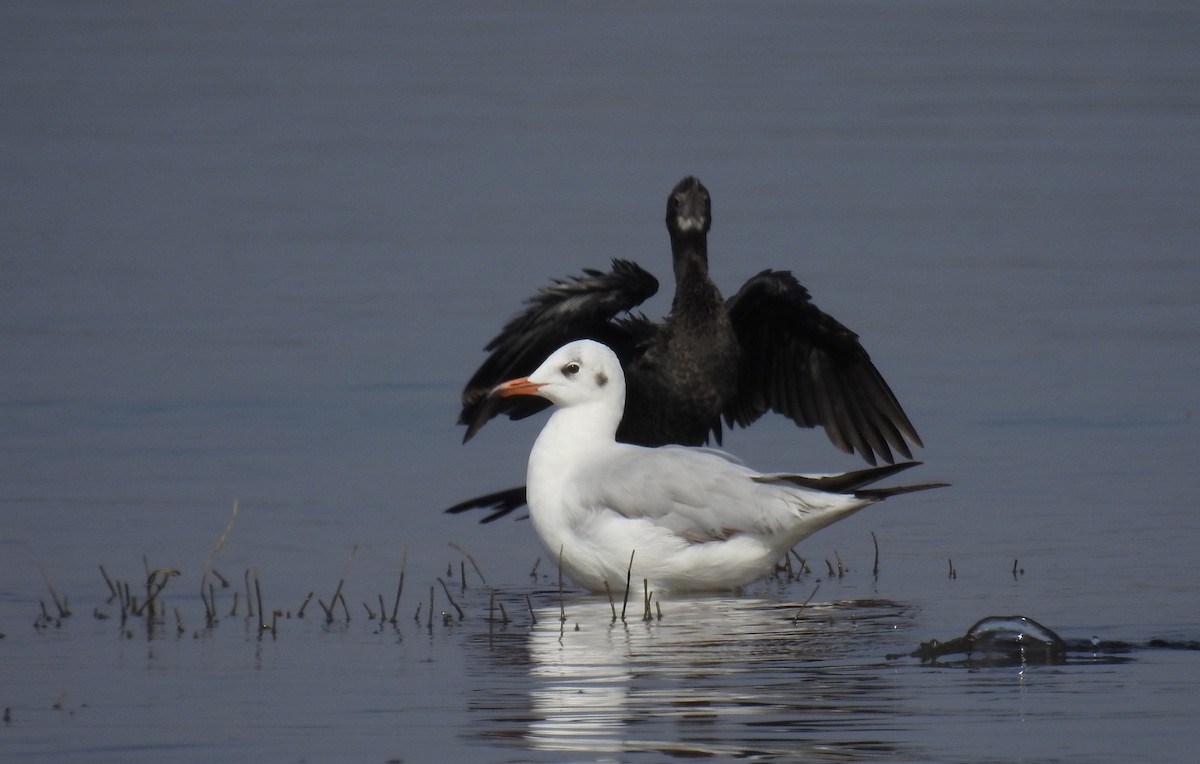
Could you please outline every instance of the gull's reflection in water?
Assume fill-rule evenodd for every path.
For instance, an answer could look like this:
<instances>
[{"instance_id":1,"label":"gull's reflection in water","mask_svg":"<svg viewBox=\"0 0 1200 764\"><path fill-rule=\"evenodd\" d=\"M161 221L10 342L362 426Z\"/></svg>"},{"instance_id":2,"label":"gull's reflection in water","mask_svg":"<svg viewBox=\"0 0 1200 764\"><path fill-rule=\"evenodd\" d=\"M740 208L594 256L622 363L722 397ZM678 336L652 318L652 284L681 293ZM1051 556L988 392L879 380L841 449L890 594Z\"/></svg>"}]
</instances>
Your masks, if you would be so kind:
<instances>
[{"instance_id":1,"label":"gull's reflection in water","mask_svg":"<svg viewBox=\"0 0 1200 764\"><path fill-rule=\"evenodd\" d=\"M613 620L609 602L594 598L568 600L562 622L558 605L537 610L537 626L488 638L492 674L507 674L510 680L475 688L472 709L490 716L478 733L492 739L511 739L535 750L611 754L639 752L708 756L804 756L810 760L868 760L896 754L896 745L886 735L903 709L883 656L904 638L896 633L910 622L905 606L878 600L801 605L750 599L707 597L663 601L661 619L641 620L642 606L631 603L625 622Z\"/></svg>"}]
</instances>

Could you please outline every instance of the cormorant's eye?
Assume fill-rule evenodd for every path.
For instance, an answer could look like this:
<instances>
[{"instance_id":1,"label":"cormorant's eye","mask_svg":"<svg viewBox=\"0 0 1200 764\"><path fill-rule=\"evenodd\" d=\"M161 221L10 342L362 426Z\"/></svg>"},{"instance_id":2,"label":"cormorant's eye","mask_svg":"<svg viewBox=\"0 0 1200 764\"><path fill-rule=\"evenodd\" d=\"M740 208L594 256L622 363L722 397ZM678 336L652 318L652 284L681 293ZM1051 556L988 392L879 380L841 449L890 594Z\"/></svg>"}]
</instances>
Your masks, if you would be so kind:
<instances>
[{"instance_id":1,"label":"cormorant's eye","mask_svg":"<svg viewBox=\"0 0 1200 764\"><path fill-rule=\"evenodd\" d=\"M562 367L562 373L566 376L570 377L576 374L580 371L580 364L577 362L570 362Z\"/></svg>"}]
</instances>

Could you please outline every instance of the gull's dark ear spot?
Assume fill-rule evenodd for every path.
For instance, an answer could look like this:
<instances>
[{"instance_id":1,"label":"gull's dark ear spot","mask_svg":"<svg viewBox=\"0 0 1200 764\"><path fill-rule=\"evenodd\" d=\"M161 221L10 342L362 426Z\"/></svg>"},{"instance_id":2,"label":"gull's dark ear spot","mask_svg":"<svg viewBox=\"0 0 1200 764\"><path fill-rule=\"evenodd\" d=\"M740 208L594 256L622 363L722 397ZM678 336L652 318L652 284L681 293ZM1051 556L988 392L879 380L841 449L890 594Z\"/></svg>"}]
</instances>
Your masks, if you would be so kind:
<instances>
[{"instance_id":1,"label":"gull's dark ear spot","mask_svg":"<svg viewBox=\"0 0 1200 764\"><path fill-rule=\"evenodd\" d=\"M608 381L608 377L602 372L598 372L595 377L595 380L598 387L604 387Z\"/></svg>"}]
</instances>

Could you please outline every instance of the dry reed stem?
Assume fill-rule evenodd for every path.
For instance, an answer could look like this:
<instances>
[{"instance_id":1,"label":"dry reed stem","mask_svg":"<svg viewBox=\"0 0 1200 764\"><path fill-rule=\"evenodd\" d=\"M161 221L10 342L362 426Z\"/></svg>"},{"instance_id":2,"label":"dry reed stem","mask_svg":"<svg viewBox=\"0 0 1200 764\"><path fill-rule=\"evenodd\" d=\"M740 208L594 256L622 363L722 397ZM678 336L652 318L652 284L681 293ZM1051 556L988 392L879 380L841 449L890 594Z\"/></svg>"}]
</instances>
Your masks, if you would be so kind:
<instances>
[{"instance_id":1,"label":"dry reed stem","mask_svg":"<svg viewBox=\"0 0 1200 764\"><path fill-rule=\"evenodd\" d=\"M201 585L202 593L209 574L214 574L213 565L214 558L224 546L238 515L239 503L236 497L233 501L230 515L220 535L210 550L206 559L201 579ZM223 589L228 586L228 581L218 573L215 575L221 580Z\"/></svg>"},{"instance_id":2,"label":"dry reed stem","mask_svg":"<svg viewBox=\"0 0 1200 764\"><path fill-rule=\"evenodd\" d=\"M560 624L564 623L567 619L565 612L565 606L563 590L563 571L562 566L563 548L560 544L558 559L558 593L560 608Z\"/></svg>"},{"instance_id":3,"label":"dry reed stem","mask_svg":"<svg viewBox=\"0 0 1200 764\"><path fill-rule=\"evenodd\" d=\"M610 606L612 613L612 619L611 623L615 623L617 619L617 614L611 588L606 578L604 583Z\"/></svg>"},{"instance_id":4,"label":"dry reed stem","mask_svg":"<svg viewBox=\"0 0 1200 764\"><path fill-rule=\"evenodd\" d=\"M119 593L107 573L103 565L99 565L100 571L110 592L110 596L106 603L110 603L115 598L119 598Z\"/></svg>"},{"instance_id":5,"label":"dry reed stem","mask_svg":"<svg viewBox=\"0 0 1200 764\"><path fill-rule=\"evenodd\" d=\"M800 606L793 618L793 623L796 623L805 607L807 607L820 588L820 583L818 582L809 596Z\"/></svg>"},{"instance_id":6,"label":"dry reed stem","mask_svg":"<svg viewBox=\"0 0 1200 764\"><path fill-rule=\"evenodd\" d=\"M465 615L463 609L459 606L450 593L450 591L447 585L443 579L439 577L437 580L442 587L450 604L457 611L460 622L464 619Z\"/></svg>"},{"instance_id":7,"label":"dry reed stem","mask_svg":"<svg viewBox=\"0 0 1200 764\"><path fill-rule=\"evenodd\" d=\"M47 568L44 563L38 561L37 566L49 590L61 618L69 617L71 613L67 605L66 597L60 598L56 590Z\"/></svg>"},{"instance_id":8,"label":"dry reed stem","mask_svg":"<svg viewBox=\"0 0 1200 764\"><path fill-rule=\"evenodd\" d=\"M627 576L622 609L620 618L623 624L626 622L626 610L631 586L632 566L634 557L636 550L631 550L630 561L627 570Z\"/></svg>"},{"instance_id":9,"label":"dry reed stem","mask_svg":"<svg viewBox=\"0 0 1200 764\"><path fill-rule=\"evenodd\" d=\"M342 595L342 590L345 580L343 576L339 581L332 597L328 608L324 608L324 604L319 600L318 601L326 611L327 623L332 623L333 619L333 609L337 604L339 599ZM347 621L349 621L349 614L347 610ZM353 551L350 556L353 557Z\"/></svg>"},{"instance_id":10,"label":"dry reed stem","mask_svg":"<svg viewBox=\"0 0 1200 764\"><path fill-rule=\"evenodd\" d=\"M479 566L472 555L464 548L460 545L454 542L450 542L450 546L463 555L471 564L482 583L485 588L489 586L486 579Z\"/></svg>"},{"instance_id":11,"label":"dry reed stem","mask_svg":"<svg viewBox=\"0 0 1200 764\"><path fill-rule=\"evenodd\" d=\"M402 548L402 558L401 562L399 580L393 607L392 615L390 619L391 623L396 624L398 609L403 588L408 550L408 545L404 544Z\"/></svg>"},{"instance_id":12,"label":"dry reed stem","mask_svg":"<svg viewBox=\"0 0 1200 764\"><path fill-rule=\"evenodd\" d=\"M253 600L251 596L251 587L250 583L251 579L251 569L247 568L244 574L244 582L246 594L247 617L253 617L254 613Z\"/></svg>"},{"instance_id":13,"label":"dry reed stem","mask_svg":"<svg viewBox=\"0 0 1200 764\"><path fill-rule=\"evenodd\" d=\"M265 612L263 608L260 583L256 567L254 570L254 588L258 607L260 636L262 630L271 629L274 634L273 626L268 626L265 621Z\"/></svg>"},{"instance_id":14,"label":"dry reed stem","mask_svg":"<svg viewBox=\"0 0 1200 764\"><path fill-rule=\"evenodd\" d=\"M215 603L215 590L211 582L208 582L207 589L203 584L201 587L201 597L205 612L206 625L209 627L213 626L217 621L217 615Z\"/></svg>"},{"instance_id":15,"label":"dry reed stem","mask_svg":"<svg viewBox=\"0 0 1200 764\"><path fill-rule=\"evenodd\" d=\"M793 549L788 550L796 559L800 563L800 568L796 575L797 579L805 573L811 573L811 570L807 564L806 560L798 555Z\"/></svg>"},{"instance_id":16,"label":"dry reed stem","mask_svg":"<svg viewBox=\"0 0 1200 764\"><path fill-rule=\"evenodd\" d=\"M303 601L297 612L297 617L302 619L306 608L314 596L314 592L310 591L306 596Z\"/></svg>"}]
</instances>

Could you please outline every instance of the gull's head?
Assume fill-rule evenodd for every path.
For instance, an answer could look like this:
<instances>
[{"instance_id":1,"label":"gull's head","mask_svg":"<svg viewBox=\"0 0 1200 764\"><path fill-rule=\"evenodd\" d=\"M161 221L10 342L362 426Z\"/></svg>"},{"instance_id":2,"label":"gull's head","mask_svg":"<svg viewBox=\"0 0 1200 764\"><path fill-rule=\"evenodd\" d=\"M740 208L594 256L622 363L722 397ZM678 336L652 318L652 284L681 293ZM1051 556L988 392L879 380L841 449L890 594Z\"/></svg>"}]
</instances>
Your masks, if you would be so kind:
<instances>
[{"instance_id":1,"label":"gull's head","mask_svg":"<svg viewBox=\"0 0 1200 764\"><path fill-rule=\"evenodd\" d=\"M492 395L499 397L518 395L534 395L542 397L559 406L565 407L594 402L614 402L623 409L625 386L624 377L618 357L610 348L592 340L576 340L558 349L530 375L502 383L492 391Z\"/></svg>"},{"instance_id":2,"label":"gull's head","mask_svg":"<svg viewBox=\"0 0 1200 764\"><path fill-rule=\"evenodd\" d=\"M709 193L702 183L692 175L681 180L672 191L667 201L666 224L672 236L705 234L711 229L711 202Z\"/></svg>"}]
</instances>

